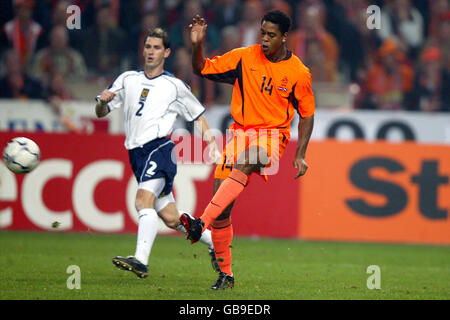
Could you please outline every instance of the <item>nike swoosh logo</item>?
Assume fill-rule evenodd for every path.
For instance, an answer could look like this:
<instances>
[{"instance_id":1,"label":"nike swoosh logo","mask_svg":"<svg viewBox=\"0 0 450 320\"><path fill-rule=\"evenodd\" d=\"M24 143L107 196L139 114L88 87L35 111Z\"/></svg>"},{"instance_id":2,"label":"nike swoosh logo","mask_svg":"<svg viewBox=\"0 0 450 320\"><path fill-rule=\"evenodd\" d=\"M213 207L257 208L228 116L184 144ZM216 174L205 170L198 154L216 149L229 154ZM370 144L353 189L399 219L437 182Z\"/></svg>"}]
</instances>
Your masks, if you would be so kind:
<instances>
[{"instance_id":1,"label":"nike swoosh logo","mask_svg":"<svg viewBox=\"0 0 450 320\"><path fill-rule=\"evenodd\" d=\"M258 71L256 69L250 68L250 71Z\"/></svg>"}]
</instances>

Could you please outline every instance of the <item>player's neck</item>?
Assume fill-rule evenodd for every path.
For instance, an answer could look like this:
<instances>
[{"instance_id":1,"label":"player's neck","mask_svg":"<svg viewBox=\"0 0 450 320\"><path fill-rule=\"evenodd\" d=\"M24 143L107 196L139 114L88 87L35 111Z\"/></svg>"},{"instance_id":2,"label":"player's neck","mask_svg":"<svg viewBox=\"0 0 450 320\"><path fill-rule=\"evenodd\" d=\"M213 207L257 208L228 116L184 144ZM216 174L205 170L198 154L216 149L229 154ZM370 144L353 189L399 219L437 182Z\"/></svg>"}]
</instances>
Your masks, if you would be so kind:
<instances>
[{"instance_id":1,"label":"player's neck","mask_svg":"<svg viewBox=\"0 0 450 320\"><path fill-rule=\"evenodd\" d=\"M161 65L155 68L151 68L147 66L145 66L144 71L145 75L149 78L154 78L162 74L164 71L163 65Z\"/></svg>"},{"instance_id":2,"label":"player's neck","mask_svg":"<svg viewBox=\"0 0 450 320\"><path fill-rule=\"evenodd\" d=\"M266 56L266 58L270 61L275 63L281 61L285 59L287 55L287 49L285 45L283 45L280 49L271 56L270 57Z\"/></svg>"}]
</instances>

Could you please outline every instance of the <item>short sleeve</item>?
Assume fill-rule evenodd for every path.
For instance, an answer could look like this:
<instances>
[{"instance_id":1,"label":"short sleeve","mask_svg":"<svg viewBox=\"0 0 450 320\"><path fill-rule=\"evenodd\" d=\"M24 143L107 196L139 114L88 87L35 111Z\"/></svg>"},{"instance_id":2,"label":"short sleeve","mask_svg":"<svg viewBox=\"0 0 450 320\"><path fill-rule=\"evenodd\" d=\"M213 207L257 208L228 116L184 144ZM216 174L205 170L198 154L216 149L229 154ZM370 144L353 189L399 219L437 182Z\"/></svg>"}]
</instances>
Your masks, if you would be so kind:
<instances>
[{"instance_id":1,"label":"short sleeve","mask_svg":"<svg viewBox=\"0 0 450 320\"><path fill-rule=\"evenodd\" d=\"M189 86L184 83L185 82L180 81L177 85L177 97L175 106L176 110L175 111L187 121L189 122L197 120L205 111L205 109L203 106L193 94L191 91Z\"/></svg>"},{"instance_id":2,"label":"short sleeve","mask_svg":"<svg viewBox=\"0 0 450 320\"><path fill-rule=\"evenodd\" d=\"M304 72L301 72L299 79L295 86L294 91L294 98L298 101L297 110L301 117L305 118L313 115L315 111L315 100L314 95L311 84L312 84L311 74L308 68L304 67Z\"/></svg>"},{"instance_id":3,"label":"short sleeve","mask_svg":"<svg viewBox=\"0 0 450 320\"><path fill-rule=\"evenodd\" d=\"M115 93L116 95L113 100L108 103L108 106L110 110L116 109L122 107L123 103L124 83L124 79L127 75L127 73L123 73L105 90L108 90ZM100 96L100 94L96 96L96 100L98 100Z\"/></svg>"},{"instance_id":4,"label":"short sleeve","mask_svg":"<svg viewBox=\"0 0 450 320\"><path fill-rule=\"evenodd\" d=\"M203 77L213 81L229 83L233 84L237 77L237 68L240 60L241 60L243 53L246 48L238 48L230 51L220 56L215 57L210 59L209 58L205 59L205 64L201 72Z\"/></svg>"}]
</instances>

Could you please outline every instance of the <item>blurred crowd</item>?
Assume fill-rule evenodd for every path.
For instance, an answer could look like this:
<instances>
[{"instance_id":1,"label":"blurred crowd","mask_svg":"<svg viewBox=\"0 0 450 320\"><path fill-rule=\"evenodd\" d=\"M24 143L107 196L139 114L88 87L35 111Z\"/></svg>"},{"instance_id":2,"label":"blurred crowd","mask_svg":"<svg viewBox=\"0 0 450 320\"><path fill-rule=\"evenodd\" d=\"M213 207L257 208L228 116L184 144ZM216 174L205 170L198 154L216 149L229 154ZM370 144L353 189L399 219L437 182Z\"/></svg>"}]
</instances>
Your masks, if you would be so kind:
<instances>
[{"instance_id":1,"label":"blurred crowd","mask_svg":"<svg viewBox=\"0 0 450 320\"><path fill-rule=\"evenodd\" d=\"M189 84L193 92L207 106L230 103L232 86L212 83L193 75L191 67L189 30L188 26L194 15L199 14L207 19L208 27L204 49L207 56L219 55L233 48L252 45L259 41L261 18L266 10L277 9L289 14L293 22L288 38L288 48L310 68L314 83L351 84L356 109L389 110L450 111L450 0L245 0L71 0L8 0L1 1L0 20L0 98L47 99L56 109L60 101L72 98L70 83L95 81L97 77L106 77L110 82L123 71L143 68L142 50L147 30L157 26L163 26L170 35L172 53L166 63L166 69ZM71 4L81 9L81 29L69 29L66 22L74 12L66 12ZM371 5L377 5L381 10L381 29L370 29L367 22L372 13L366 10Z\"/></svg>"}]
</instances>

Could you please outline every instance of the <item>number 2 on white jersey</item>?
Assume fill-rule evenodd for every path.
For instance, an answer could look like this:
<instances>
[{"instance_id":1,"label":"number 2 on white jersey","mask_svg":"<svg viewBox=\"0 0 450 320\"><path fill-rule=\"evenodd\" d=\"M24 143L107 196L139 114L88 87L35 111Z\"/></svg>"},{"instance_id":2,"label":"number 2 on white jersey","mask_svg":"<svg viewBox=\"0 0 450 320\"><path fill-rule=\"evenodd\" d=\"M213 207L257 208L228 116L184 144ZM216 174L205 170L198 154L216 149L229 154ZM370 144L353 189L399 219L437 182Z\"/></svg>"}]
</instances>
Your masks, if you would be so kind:
<instances>
[{"instance_id":1,"label":"number 2 on white jersey","mask_svg":"<svg viewBox=\"0 0 450 320\"><path fill-rule=\"evenodd\" d=\"M144 109L145 102L148 96L149 90L148 88L143 88L143 89L140 96L139 101L140 108L137 111L135 115L138 116L142 116L141 110L142 111L143 107Z\"/></svg>"},{"instance_id":2,"label":"number 2 on white jersey","mask_svg":"<svg viewBox=\"0 0 450 320\"><path fill-rule=\"evenodd\" d=\"M142 113L141 112L144 107L144 102L142 101L140 102L139 103L140 107L137 111L135 115L138 116L142 116Z\"/></svg>"}]
</instances>

